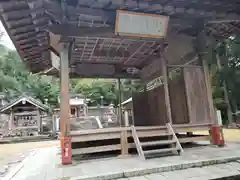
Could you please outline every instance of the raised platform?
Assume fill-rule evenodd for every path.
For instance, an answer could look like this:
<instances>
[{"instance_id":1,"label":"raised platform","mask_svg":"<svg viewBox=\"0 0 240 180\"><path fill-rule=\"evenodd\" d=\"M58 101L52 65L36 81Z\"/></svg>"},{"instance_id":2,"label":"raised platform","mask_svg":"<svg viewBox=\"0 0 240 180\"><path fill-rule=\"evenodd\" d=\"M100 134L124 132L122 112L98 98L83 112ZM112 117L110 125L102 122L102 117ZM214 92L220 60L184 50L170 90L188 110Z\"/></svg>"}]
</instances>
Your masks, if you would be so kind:
<instances>
[{"instance_id":1,"label":"raised platform","mask_svg":"<svg viewBox=\"0 0 240 180\"><path fill-rule=\"evenodd\" d=\"M72 143L72 148L73 148L72 152L73 156L76 155L81 155L98 153L117 152L114 154L120 154L123 148L127 148L128 152L132 149L136 149L136 147L132 137L131 127L116 127L114 128L109 128L89 130L71 131ZM196 135L188 136L185 134L188 132L194 132L198 131L209 130L211 126L210 124L196 125L187 125L173 125L173 129L178 136L180 143L184 143L210 140L210 137L208 135L204 136L200 136ZM145 141L152 140L152 141L161 140L166 140L168 135L169 135L167 130L165 126L161 126L155 127L157 126L148 127L145 126L141 127L135 127L139 138ZM121 141L124 141L125 147L122 146Z\"/></svg>"},{"instance_id":2,"label":"raised platform","mask_svg":"<svg viewBox=\"0 0 240 180\"><path fill-rule=\"evenodd\" d=\"M230 162L235 163L234 167L240 170L240 166L236 166L240 157L240 144L234 143L226 144L226 147L221 148L210 146L203 146L192 148L187 148L182 156L172 156L143 160L137 156L131 156L114 158L98 159L83 161L73 161L73 165L69 165L67 166L61 165L61 160L59 152L59 148L55 147L39 149L24 161L22 167L14 176L11 180L33 180L31 179L40 180L66 179L73 180L96 180L103 179L108 180L118 178L139 176L142 175L147 175L153 173L170 172L174 172L174 170L181 170L195 167L199 167Z\"/></svg>"}]
</instances>

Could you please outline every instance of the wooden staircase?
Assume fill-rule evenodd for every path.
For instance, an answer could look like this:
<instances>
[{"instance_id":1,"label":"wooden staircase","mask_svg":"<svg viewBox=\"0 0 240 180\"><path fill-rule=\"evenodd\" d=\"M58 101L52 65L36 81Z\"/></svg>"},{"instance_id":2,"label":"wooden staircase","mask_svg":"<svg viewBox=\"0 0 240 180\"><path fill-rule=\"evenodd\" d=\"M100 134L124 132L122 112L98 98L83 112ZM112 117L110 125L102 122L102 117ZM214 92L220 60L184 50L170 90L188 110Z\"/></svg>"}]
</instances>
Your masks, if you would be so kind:
<instances>
[{"instance_id":1,"label":"wooden staircase","mask_svg":"<svg viewBox=\"0 0 240 180\"><path fill-rule=\"evenodd\" d=\"M174 154L176 153L179 154L183 153L183 149L172 127L170 123L167 123L166 126L167 133L164 137L168 139L160 140L155 140L157 139L151 140L151 138L150 138L147 140L140 142L140 140L138 136L136 128L133 126L131 127L133 139L136 146L137 151L140 157L144 159L147 157L150 157L158 154L159 155L163 155L171 153Z\"/></svg>"}]
</instances>

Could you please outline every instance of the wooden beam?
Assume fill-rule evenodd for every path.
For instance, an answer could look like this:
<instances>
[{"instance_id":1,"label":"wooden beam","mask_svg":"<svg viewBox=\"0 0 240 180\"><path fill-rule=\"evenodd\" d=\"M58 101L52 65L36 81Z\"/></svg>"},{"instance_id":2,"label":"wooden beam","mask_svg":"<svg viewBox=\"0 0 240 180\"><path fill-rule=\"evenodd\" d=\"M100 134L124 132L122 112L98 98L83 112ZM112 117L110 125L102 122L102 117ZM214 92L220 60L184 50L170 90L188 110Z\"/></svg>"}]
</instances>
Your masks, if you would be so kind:
<instances>
[{"instance_id":1,"label":"wooden beam","mask_svg":"<svg viewBox=\"0 0 240 180\"><path fill-rule=\"evenodd\" d=\"M19 13L19 10L11 11L7 12L3 12L2 15L4 20L9 22L18 20L30 17L32 16L33 18L38 17L42 17L44 13L44 9L42 8L37 8L39 9L34 9L28 10L30 9L21 10L21 13ZM30 14L34 12L34 15Z\"/></svg>"},{"instance_id":2,"label":"wooden beam","mask_svg":"<svg viewBox=\"0 0 240 180\"><path fill-rule=\"evenodd\" d=\"M41 110L37 109L37 123L38 129L38 133L41 133L42 128L41 127L42 125L41 120L40 111Z\"/></svg>"},{"instance_id":3,"label":"wooden beam","mask_svg":"<svg viewBox=\"0 0 240 180\"><path fill-rule=\"evenodd\" d=\"M161 67L163 76L164 88L164 94L165 102L166 112L167 118L169 123L172 124L171 106L170 100L169 96L170 96L169 92L168 79L168 71L166 61L163 57L160 59L161 63Z\"/></svg>"},{"instance_id":4,"label":"wooden beam","mask_svg":"<svg viewBox=\"0 0 240 180\"><path fill-rule=\"evenodd\" d=\"M136 148L138 153L141 158L145 159L144 153L140 142L138 134L134 126L131 126L131 131L132 135L135 145Z\"/></svg>"},{"instance_id":5,"label":"wooden beam","mask_svg":"<svg viewBox=\"0 0 240 180\"><path fill-rule=\"evenodd\" d=\"M141 45L137 46L136 45L137 49L135 49L135 50L128 58L124 63L125 64L126 64L130 61L131 61L132 58L139 53L141 49L145 46L147 42L143 42L143 44L141 41ZM137 43L139 43L138 41Z\"/></svg>"},{"instance_id":6,"label":"wooden beam","mask_svg":"<svg viewBox=\"0 0 240 180\"><path fill-rule=\"evenodd\" d=\"M95 64L108 65L112 65L118 68L124 69L125 68L140 68L140 67L133 65L125 65L121 64L120 60L119 62L111 60L100 60L96 61L82 60L80 62L80 58L72 58L71 61L73 66L81 64Z\"/></svg>"},{"instance_id":7,"label":"wooden beam","mask_svg":"<svg viewBox=\"0 0 240 180\"><path fill-rule=\"evenodd\" d=\"M43 52L48 51L48 47L41 47L43 48L39 47L31 47L33 48L29 48L21 49L19 48L20 51L25 53L23 54L26 56L39 53Z\"/></svg>"},{"instance_id":8,"label":"wooden beam","mask_svg":"<svg viewBox=\"0 0 240 180\"><path fill-rule=\"evenodd\" d=\"M30 31L16 35L15 37L14 35L14 39L17 41L20 40L24 40L29 37L35 37L35 39L37 35L41 33L40 32L35 30L30 30Z\"/></svg>"},{"instance_id":9,"label":"wooden beam","mask_svg":"<svg viewBox=\"0 0 240 180\"><path fill-rule=\"evenodd\" d=\"M121 150L121 145L119 144L115 144L111 145L99 146L89 147L77 149L73 149L72 152L73 155L80 155L94 153L103 152L107 152L112 151Z\"/></svg>"},{"instance_id":10,"label":"wooden beam","mask_svg":"<svg viewBox=\"0 0 240 180\"><path fill-rule=\"evenodd\" d=\"M168 68L199 68L203 66L193 65L184 64L182 65L167 65Z\"/></svg>"},{"instance_id":11,"label":"wooden beam","mask_svg":"<svg viewBox=\"0 0 240 180\"><path fill-rule=\"evenodd\" d=\"M16 40L18 44L19 44L22 45L20 44L31 43L32 41L36 41L47 40L46 38L47 38L45 34L41 34L43 35L37 37L35 36L30 37L19 40Z\"/></svg>"},{"instance_id":12,"label":"wooden beam","mask_svg":"<svg viewBox=\"0 0 240 180\"><path fill-rule=\"evenodd\" d=\"M21 27L15 28L10 30L12 35L15 36L22 33L28 33L30 31L37 30L38 28L41 29L41 28L43 29L47 27L47 22L45 23L36 25L34 24L29 25Z\"/></svg>"},{"instance_id":13,"label":"wooden beam","mask_svg":"<svg viewBox=\"0 0 240 180\"><path fill-rule=\"evenodd\" d=\"M65 6L66 10L71 17L73 15L78 16L89 17L94 20L96 18L97 18L104 21L108 20L110 17L109 13L101 9L91 8L82 7L76 6L78 7ZM63 14L61 6L59 3L51 1L44 1L44 4L46 8L46 10L51 12L52 13L56 14L56 16L63 17Z\"/></svg>"},{"instance_id":14,"label":"wooden beam","mask_svg":"<svg viewBox=\"0 0 240 180\"><path fill-rule=\"evenodd\" d=\"M42 41L44 42L40 42L29 44L25 44L19 45L19 49L21 49L23 51L29 49L36 49L36 51L40 50L40 47L47 46L48 46L48 42L46 41Z\"/></svg>"},{"instance_id":15,"label":"wooden beam","mask_svg":"<svg viewBox=\"0 0 240 180\"><path fill-rule=\"evenodd\" d=\"M70 129L69 124L70 126L69 115L70 110L69 99L69 58L68 60L69 45L67 44L62 44L62 48L60 54L60 83L61 87L60 94L61 94L60 99L60 114L61 132L61 137L68 137L69 135Z\"/></svg>"},{"instance_id":16,"label":"wooden beam","mask_svg":"<svg viewBox=\"0 0 240 180\"><path fill-rule=\"evenodd\" d=\"M38 53L39 54L36 54L28 56L24 56L24 61L33 61L33 59L41 59L42 57L42 55Z\"/></svg>"},{"instance_id":17,"label":"wooden beam","mask_svg":"<svg viewBox=\"0 0 240 180\"><path fill-rule=\"evenodd\" d=\"M97 78L95 77L100 78L112 79L116 78L129 79L140 79L140 76L138 75L139 74L135 75L124 73L115 73L111 75L105 74L82 74L78 72L79 73L73 72L71 74L70 72L70 77L73 78Z\"/></svg>"},{"instance_id":18,"label":"wooden beam","mask_svg":"<svg viewBox=\"0 0 240 180\"><path fill-rule=\"evenodd\" d=\"M105 37L114 36L114 28L112 27L93 27L95 28L89 27L90 28L84 27L86 28L82 27L81 28L70 24L53 24L55 25L50 25L48 28L48 30L55 34L59 34L60 35L72 37L79 36L83 36L88 37L86 36Z\"/></svg>"},{"instance_id":19,"label":"wooden beam","mask_svg":"<svg viewBox=\"0 0 240 180\"><path fill-rule=\"evenodd\" d=\"M130 56L130 52L124 49L120 50L122 49L117 50L116 48L112 48L107 50L105 49L95 49L95 52L94 50L92 56L105 57L109 57L109 59L111 59L115 57L128 57ZM85 54L82 56L90 55L91 53L90 51L88 55L87 52L81 51L82 50L78 50L73 52L72 57L75 58L81 59L82 54Z\"/></svg>"},{"instance_id":20,"label":"wooden beam","mask_svg":"<svg viewBox=\"0 0 240 180\"><path fill-rule=\"evenodd\" d=\"M10 1L4 1L6 2L1 2L0 5L0 12L6 12L16 10L20 11L21 10L27 9L28 8L28 4L24 1L12 1L8 2Z\"/></svg>"}]
</instances>

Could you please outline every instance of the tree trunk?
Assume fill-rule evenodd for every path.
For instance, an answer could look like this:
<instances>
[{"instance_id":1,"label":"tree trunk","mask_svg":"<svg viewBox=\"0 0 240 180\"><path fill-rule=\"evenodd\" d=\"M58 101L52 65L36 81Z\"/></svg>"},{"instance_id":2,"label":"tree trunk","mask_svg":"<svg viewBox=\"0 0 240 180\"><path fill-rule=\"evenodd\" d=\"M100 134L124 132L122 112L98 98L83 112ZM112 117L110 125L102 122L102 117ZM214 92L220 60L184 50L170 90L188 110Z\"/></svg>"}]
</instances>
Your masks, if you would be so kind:
<instances>
[{"instance_id":1,"label":"tree trunk","mask_svg":"<svg viewBox=\"0 0 240 180\"><path fill-rule=\"evenodd\" d=\"M224 78L223 82L224 98L224 100L227 105L227 112L228 122L228 126L232 126L233 124L232 111L229 99L229 96L227 86L226 80ZM217 54L216 53L217 65L219 70L222 70L222 66L219 55Z\"/></svg>"}]
</instances>

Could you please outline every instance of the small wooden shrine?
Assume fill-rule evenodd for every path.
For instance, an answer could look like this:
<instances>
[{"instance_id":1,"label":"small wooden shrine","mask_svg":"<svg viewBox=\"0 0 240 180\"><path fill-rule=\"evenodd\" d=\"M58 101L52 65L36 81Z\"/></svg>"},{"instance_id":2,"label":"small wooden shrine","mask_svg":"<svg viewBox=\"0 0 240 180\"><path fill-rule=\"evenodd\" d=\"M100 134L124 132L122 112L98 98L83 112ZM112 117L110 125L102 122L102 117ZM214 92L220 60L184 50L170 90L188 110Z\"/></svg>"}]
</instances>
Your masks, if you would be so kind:
<instances>
[{"instance_id":1,"label":"small wooden shrine","mask_svg":"<svg viewBox=\"0 0 240 180\"><path fill-rule=\"evenodd\" d=\"M7 118L8 126L8 134L14 136L16 135L21 136L31 136L41 134L43 129L42 128L43 119L46 115L49 110L49 107L43 104L39 101L29 96L24 95L7 104L0 109L0 113L3 114L7 114L8 120Z\"/></svg>"},{"instance_id":2,"label":"small wooden shrine","mask_svg":"<svg viewBox=\"0 0 240 180\"><path fill-rule=\"evenodd\" d=\"M87 101L85 97L84 96L80 94L75 94L77 95L71 95L69 100L70 108L70 116L74 118L78 117L82 117L87 115L88 109L87 102L85 101ZM55 109L55 113L59 116L60 109ZM60 100L59 98L59 102L60 104Z\"/></svg>"}]
</instances>

